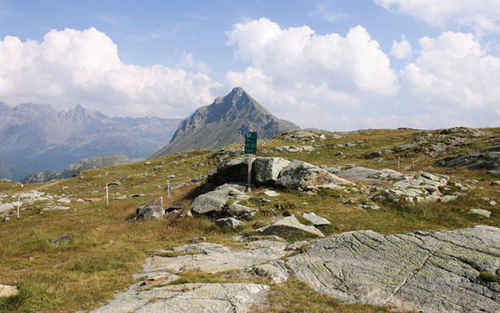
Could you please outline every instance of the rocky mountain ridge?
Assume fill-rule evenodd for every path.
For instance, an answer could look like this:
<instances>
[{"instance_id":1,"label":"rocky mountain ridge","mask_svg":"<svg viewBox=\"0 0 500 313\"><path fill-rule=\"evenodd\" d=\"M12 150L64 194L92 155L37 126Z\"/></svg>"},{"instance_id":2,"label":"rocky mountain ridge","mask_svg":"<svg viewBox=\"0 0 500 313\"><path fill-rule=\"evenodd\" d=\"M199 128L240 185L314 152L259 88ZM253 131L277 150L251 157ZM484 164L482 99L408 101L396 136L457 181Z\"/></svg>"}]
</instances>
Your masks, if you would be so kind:
<instances>
[{"instance_id":1,"label":"rocky mountain ridge","mask_svg":"<svg viewBox=\"0 0 500 313\"><path fill-rule=\"evenodd\" d=\"M109 117L97 112L92 112L79 105L68 111L57 111L47 104L34 104L28 103L11 107L5 104L0 104L0 158L10 170L10 176L4 171L4 177L18 180L35 172L46 170L61 171L70 164L86 157L122 154L132 157L145 157L158 150L172 135L180 120L176 119L165 119L152 117L136 118Z\"/></svg>"},{"instance_id":2,"label":"rocky mountain ridge","mask_svg":"<svg viewBox=\"0 0 500 313\"><path fill-rule=\"evenodd\" d=\"M276 118L246 92L242 88L236 87L229 94L224 97L218 97L211 105L200 108L193 113L190 117L181 122L168 145L157 152L152 157L156 157L181 151L190 150L219 148L228 145L238 143L242 143L243 137L249 130L257 132L260 139L269 139L289 130L297 129L299 127L290 122Z\"/></svg>"}]
</instances>

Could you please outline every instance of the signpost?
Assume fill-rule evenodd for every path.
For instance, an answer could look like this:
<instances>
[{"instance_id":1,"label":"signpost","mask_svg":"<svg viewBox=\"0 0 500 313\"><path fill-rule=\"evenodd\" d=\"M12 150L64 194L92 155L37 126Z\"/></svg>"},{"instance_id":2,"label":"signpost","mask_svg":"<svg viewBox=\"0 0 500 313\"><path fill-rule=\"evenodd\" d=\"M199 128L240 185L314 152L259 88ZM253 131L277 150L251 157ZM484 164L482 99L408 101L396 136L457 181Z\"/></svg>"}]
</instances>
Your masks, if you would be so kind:
<instances>
[{"instance_id":1,"label":"signpost","mask_svg":"<svg viewBox=\"0 0 500 313\"><path fill-rule=\"evenodd\" d=\"M251 192L251 174L253 159L251 155L256 154L257 150L257 132L248 132L245 136L245 148L244 152L249 155L248 160L247 184L247 188L248 192Z\"/></svg>"},{"instance_id":2,"label":"signpost","mask_svg":"<svg viewBox=\"0 0 500 313\"><path fill-rule=\"evenodd\" d=\"M257 150L257 132L248 132L245 136L245 154L256 154Z\"/></svg>"}]
</instances>

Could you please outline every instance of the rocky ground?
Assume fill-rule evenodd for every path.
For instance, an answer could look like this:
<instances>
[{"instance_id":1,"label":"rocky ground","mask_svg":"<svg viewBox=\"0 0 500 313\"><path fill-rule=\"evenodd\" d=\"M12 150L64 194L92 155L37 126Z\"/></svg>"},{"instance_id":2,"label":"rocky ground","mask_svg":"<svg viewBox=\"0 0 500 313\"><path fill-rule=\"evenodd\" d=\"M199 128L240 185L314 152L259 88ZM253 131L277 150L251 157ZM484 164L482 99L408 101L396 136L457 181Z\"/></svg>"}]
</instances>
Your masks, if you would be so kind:
<instances>
[{"instance_id":1,"label":"rocky ground","mask_svg":"<svg viewBox=\"0 0 500 313\"><path fill-rule=\"evenodd\" d=\"M136 275L142 278L128 290L119 294L109 304L91 312L98 313L156 312L249 312L266 305L266 295L270 289L268 285L251 282L252 275L268 277L270 283L279 284L287 280L290 275L294 275L317 291L350 303L362 303L389 306L398 310L410 310L426 312L496 312L500 307L500 282L486 281L481 275L500 271L500 228L485 226L478 226L473 228L443 232L422 232L384 236L372 231L355 231L313 241L288 244L278 238L253 237L248 238L236 237L235 242L246 242L238 251L215 243L202 243L185 245L168 250L161 250L147 260L143 273ZM227 273L235 270L240 283L184 283L180 275L190 271L201 273Z\"/></svg>"},{"instance_id":2,"label":"rocky ground","mask_svg":"<svg viewBox=\"0 0 500 313\"><path fill-rule=\"evenodd\" d=\"M421 312L500 312L500 180L496 158L500 129L477 130L463 127L429 132L412 130L335 133L311 131L293 131L265 143L256 157L243 156L236 146L217 151L194 151L117 167L85 171L72 179L24 186L6 181L0 183L1 236L8 239L0 251L0 290L12 292L0 305L0 312L243 312L387 312L391 310ZM252 191L247 190L248 161L252 167ZM104 185L110 186L110 204L106 207L104 200Z\"/></svg>"}]
</instances>

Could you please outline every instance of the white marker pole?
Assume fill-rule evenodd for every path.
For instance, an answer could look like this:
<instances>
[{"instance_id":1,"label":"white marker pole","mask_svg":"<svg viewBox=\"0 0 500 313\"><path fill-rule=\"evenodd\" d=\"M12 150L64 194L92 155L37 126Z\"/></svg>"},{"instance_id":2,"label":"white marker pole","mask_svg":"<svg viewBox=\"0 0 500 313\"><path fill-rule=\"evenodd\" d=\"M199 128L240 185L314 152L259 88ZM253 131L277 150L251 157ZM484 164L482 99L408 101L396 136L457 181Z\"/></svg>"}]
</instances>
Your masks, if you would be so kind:
<instances>
[{"instance_id":1,"label":"white marker pole","mask_svg":"<svg viewBox=\"0 0 500 313\"><path fill-rule=\"evenodd\" d=\"M163 210L163 196L160 197L160 202L161 210Z\"/></svg>"},{"instance_id":2,"label":"white marker pole","mask_svg":"<svg viewBox=\"0 0 500 313\"><path fill-rule=\"evenodd\" d=\"M108 192L109 188L107 183L105 188L106 192L106 209L109 205L109 196Z\"/></svg>"},{"instance_id":3,"label":"white marker pole","mask_svg":"<svg viewBox=\"0 0 500 313\"><path fill-rule=\"evenodd\" d=\"M167 181L167 194L168 200L170 197L170 184L168 180Z\"/></svg>"}]
</instances>

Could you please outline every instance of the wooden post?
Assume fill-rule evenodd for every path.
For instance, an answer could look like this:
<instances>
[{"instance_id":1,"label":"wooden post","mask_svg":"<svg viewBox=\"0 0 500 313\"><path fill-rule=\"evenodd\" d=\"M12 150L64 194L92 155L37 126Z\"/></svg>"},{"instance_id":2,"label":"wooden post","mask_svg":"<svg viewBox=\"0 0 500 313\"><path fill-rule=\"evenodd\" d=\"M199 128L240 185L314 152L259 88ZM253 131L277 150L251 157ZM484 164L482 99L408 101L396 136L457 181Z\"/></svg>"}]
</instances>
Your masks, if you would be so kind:
<instances>
[{"instance_id":1,"label":"wooden post","mask_svg":"<svg viewBox=\"0 0 500 313\"><path fill-rule=\"evenodd\" d=\"M109 187L107 183L105 189L106 193L106 197L105 195L106 199L105 199L106 201L106 209L109 205Z\"/></svg>"},{"instance_id":2,"label":"wooden post","mask_svg":"<svg viewBox=\"0 0 500 313\"><path fill-rule=\"evenodd\" d=\"M400 169L400 156L398 156L397 165L399 171Z\"/></svg>"}]
</instances>

